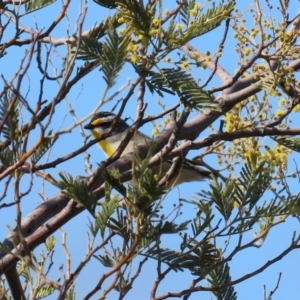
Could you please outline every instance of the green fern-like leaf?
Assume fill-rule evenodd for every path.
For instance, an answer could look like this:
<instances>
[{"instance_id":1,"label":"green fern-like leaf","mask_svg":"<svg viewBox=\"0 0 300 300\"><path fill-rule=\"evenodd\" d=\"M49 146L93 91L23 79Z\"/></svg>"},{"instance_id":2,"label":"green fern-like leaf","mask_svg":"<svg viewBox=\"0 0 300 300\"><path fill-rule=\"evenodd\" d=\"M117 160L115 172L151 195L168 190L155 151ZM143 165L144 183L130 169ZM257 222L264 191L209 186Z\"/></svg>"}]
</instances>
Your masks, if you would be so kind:
<instances>
[{"instance_id":1,"label":"green fern-like leaf","mask_svg":"<svg viewBox=\"0 0 300 300\"><path fill-rule=\"evenodd\" d=\"M222 22L228 18L234 7L235 3L234 1L230 1L230 2L226 4L222 3L209 9L204 13L199 16L193 23L188 25L187 29L178 35L174 37L174 34L170 35L171 34L166 34L165 38L168 44L177 47L179 47L185 44L194 38L202 35L210 31L219 26ZM187 5L183 6L182 12L182 16L184 16L184 22L188 22L189 19L186 12L188 6L190 2L186 1Z\"/></svg>"},{"instance_id":2,"label":"green fern-like leaf","mask_svg":"<svg viewBox=\"0 0 300 300\"><path fill-rule=\"evenodd\" d=\"M113 9L117 7L116 1L112 0L95 0L93 1L101 6L111 9Z\"/></svg>"},{"instance_id":3,"label":"green fern-like leaf","mask_svg":"<svg viewBox=\"0 0 300 300\"><path fill-rule=\"evenodd\" d=\"M186 253L168 249L150 249L145 255L166 264L170 267L175 271L182 271L185 269L189 269L193 275L199 276L206 275L206 268L216 263L219 259L219 254L215 247L208 241L204 241L204 242L197 245L193 242L185 246L190 250Z\"/></svg>"},{"instance_id":4,"label":"green fern-like leaf","mask_svg":"<svg viewBox=\"0 0 300 300\"><path fill-rule=\"evenodd\" d=\"M184 105L198 110L203 109L207 109L216 110L217 106L213 102L214 98L210 95L204 90L200 88L191 75L186 72L187 71L172 69L161 69L161 73L155 73L153 72L149 73L150 79L148 80L152 87L152 89L158 90L173 91L179 96L181 101Z\"/></svg>"},{"instance_id":5,"label":"green fern-like leaf","mask_svg":"<svg viewBox=\"0 0 300 300\"><path fill-rule=\"evenodd\" d=\"M300 194L295 195L297 196L292 196L289 202L288 201L288 205L284 205L288 208L288 213L292 215L293 214L297 216L300 216Z\"/></svg>"},{"instance_id":6,"label":"green fern-like leaf","mask_svg":"<svg viewBox=\"0 0 300 300\"><path fill-rule=\"evenodd\" d=\"M188 220L190 221L186 221L180 224L176 224L173 222L168 222L170 221L163 222L161 221L154 229L155 233L160 235L163 234L170 234L182 232L188 228L187 225L192 221Z\"/></svg>"},{"instance_id":7,"label":"green fern-like leaf","mask_svg":"<svg viewBox=\"0 0 300 300\"><path fill-rule=\"evenodd\" d=\"M148 33L152 25L151 23L152 17L155 13L156 1L151 4L144 5L144 1L120 0L116 2L120 9L120 17L124 18L126 25L127 29L133 33L138 36L139 35L148 36Z\"/></svg>"},{"instance_id":8,"label":"green fern-like leaf","mask_svg":"<svg viewBox=\"0 0 300 300\"><path fill-rule=\"evenodd\" d=\"M105 23L101 26L97 26L97 29L93 30L89 35L89 36L83 39L81 45L78 57L78 59L93 61L97 61L101 67L101 71L104 73L103 78L109 88L113 86L117 77L123 66L127 55L127 47L130 40L129 35L124 35L121 37L118 36L115 29L117 25L114 19L108 18ZM105 29L106 37L103 42L98 40L104 33L104 27Z\"/></svg>"},{"instance_id":9,"label":"green fern-like leaf","mask_svg":"<svg viewBox=\"0 0 300 300\"><path fill-rule=\"evenodd\" d=\"M147 86L152 94L155 92L161 97L165 97L164 96L163 92L174 95L176 94L167 84L166 80L161 75L161 74L151 71L148 73L148 77L151 77L145 81Z\"/></svg>"},{"instance_id":10,"label":"green fern-like leaf","mask_svg":"<svg viewBox=\"0 0 300 300\"><path fill-rule=\"evenodd\" d=\"M116 217L110 217L110 219L108 223L107 222L107 227L108 227L117 234L121 236L122 238L122 239L126 240L130 239L130 232L128 232L127 227L128 223L127 222L127 216L125 216L122 210L118 210L117 208L116 213Z\"/></svg>"},{"instance_id":11,"label":"green fern-like leaf","mask_svg":"<svg viewBox=\"0 0 300 300\"><path fill-rule=\"evenodd\" d=\"M118 170L110 170L112 171L107 170L104 166L100 165L99 168L101 174L105 181L105 199L107 202L111 201L111 193L112 189L114 189L118 191L121 195L126 195L126 187L121 183L119 178L119 174Z\"/></svg>"},{"instance_id":12,"label":"green fern-like leaf","mask_svg":"<svg viewBox=\"0 0 300 300\"><path fill-rule=\"evenodd\" d=\"M294 151L299 152L300 152L300 138L288 136L274 136L276 137L272 137L276 142Z\"/></svg>"},{"instance_id":13,"label":"green fern-like leaf","mask_svg":"<svg viewBox=\"0 0 300 300\"><path fill-rule=\"evenodd\" d=\"M31 162L33 165L37 163L44 155L53 145L57 139L57 138L50 139L46 138L41 145L37 148L35 152L32 156L31 158ZM52 133L52 131L50 131L49 134L50 136Z\"/></svg>"},{"instance_id":14,"label":"green fern-like leaf","mask_svg":"<svg viewBox=\"0 0 300 300\"><path fill-rule=\"evenodd\" d=\"M108 24L112 24L113 28L117 28L120 24L117 21L116 17L114 16L108 18L104 20L99 24L95 25L89 32L88 35L81 37L81 43L78 55L77 54L77 59L87 60L92 61L97 61L100 63L102 60L102 47L103 43L99 40L107 34L107 30ZM77 44L77 38L75 37L75 42L70 42L75 48Z\"/></svg>"},{"instance_id":15,"label":"green fern-like leaf","mask_svg":"<svg viewBox=\"0 0 300 300\"><path fill-rule=\"evenodd\" d=\"M188 25L190 21L190 16L189 11L194 8L195 2L194 0L189 1L185 0L181 2L182 4L182 6L180 10L180 15L182 23L185 23L183 24Z\"/></svg>"},{"instance_id":16,"label":"green fern-like leaf","mask_svg":"<svg viewBox=\"0 0 300 300\"><path fill-rule=\"evenodd\" d=\"M75 300L76 298L75 286L73 284L66 295L64 300Z\"/></svg>"},{"instance_id":17,"label":"green fern-like leaf","mask_svg":"<svg viewBox=\"0 0 300 300\"><path fill-rule=\"evenodd\" d=\"M148 257L164 263L168 265L170 267L175 271L183 271L184 269L181 265L182 262L186 261L187 257L184 257L182 253L174 250L166 249L158 248L160 249L152 249L148 250L146 254L143 254Z\"/></svg>"},{"instance_id":18,"label":"green fern-like leaf","mask_svg":"<svg viewBox=\"0 0 300 300\"><path fill-rule=\"evenodd\" d=\"M94 255L93 257L97 259L104 267L108 267L110 268L114 266L114 263L112 259L107 255L101 256L103 255Z\"/></svg>"},{"instance_id":19,"label":"green fern-like leaf","mask_svg":"<svg viewBox=\"0 0 300 300\"><path fill-rule=\"evenodd\" d=\"M132 288L132 283L128 280L123 277L125 276L120 276L118 283L115 285L114 289L120 293L124 294Z\"/></svg>"},{"instance_id":20,"label":"green fern-like leaf","mask_svg":"<svg viewBox=\"0 0 300 300\"><path fill-rule=\"evenodd\" d=\"M98 228L99 229L102 237L103 239L107 223L109 220L111 216L115 211L119 204L119 200L117 199L112 199L108 202L103 203L102 208L95 219L95 224L94 228L96 229L96 232Z\"/></svg>"},{"instance_id":21,"label":"green fern-like leaf","mask_svg":"<svg viewBox=\"0 0 300 300\"><path fill-rule=\"evenodd\" d=\"M106 19L105 19L100 23L91 28L88 35L81 38L84 39L82 40L93 38L98 40L102 38L106 35L107 26L110 22L112 24L113 28L117 28L119 25L115 16L113 16Z\"/></svg>"},{"instance_id":22,"label":"green fern-like leaf","mask_svg":"<svg viewBox=\"0 0 300 300\"><path fill-rule=\"evenodd\" d=\"M6 149L0 149L0 160L2 164L4 167L8 167L13 164L14 159L13 152L8 148L4 148Z\"/></svg>"},{"instance_id":23,"label":"green fern-like leaf","mask_svg":"<svg viewBox=\"0 0 300 300\"><path fill-rule=\"evenodd\" d=\"M19 114L18 101L16 101L13 105L12 100L9 96L5 94L1 99L0 102L0 123L1 123L5 122L3 127L2 128L2 132L4 137L12 141L18 141L19 139L19 130L18 132L19 124L19 118L18 120ZM8 111L9 113L7 117L7 115Z\"/></svg>"},{"instance_id":24,"label":"green fern-like leaf","mask_svg":"<svg viewBox=\"0 0 300 300\"><path fill-rule=\"evenodd\" d=\"M228 221L231 215L234 208L236 189L236 185L235 180L228 179L228 180L224 185L220 182L217 181L214 177L210 184L211 191L203 191L198 195L201 196L209 201L213 201L216 205L217 210L221 213L225 220Z\"/></svg>"},{"instance_id":25,"label":"green fern-like leaf","mask_svg":"<svg viewBox=\"0 0 300 300\"><path fill-rule=\"evenodd\" d=\"M77 59L80 59L90 61L94 61L98 62L99 65L102 60L102 49L103 43L99 41L96 38L92 37L86 37L88 38L83 38L81 44L78 54Z\"/></svg>"},{"instance_id":26,"label":"green fern-like leaf","mask_svg":"<svg viewBox=\"0 0 300 300\"><path fill-rule=\"evenodd\" d=\"M53 250L56 243L56 239L55 236L52 235L50 236L46 239L45 244L44 242L47 251L49 252Z\"/></svg>"},{"instance_id":27,"label":"green fern-like leaf","mask_svg":"<svg viewBox=\"0 0 300 300\"><path fill-rule=\"evenodd\" d=\"M20 265L19 263L18 266L18 273L23 277L29 282L33 284L34 279L31 275L28 265L25 261L21 261Z\"/></svg>"},{"instance_id":28,"label":"green fern-like leaf","mask_svg":"<svg viewBox=\"0 0 300 300\"><path fill-rule=\"evenodd\" d=\"M253 208L264 193L270 186L271 180L270 170L267 167L265 162L258 163L256 154L252 152L251 157L247 158L247 163L243 167L240 175L238 184L236 186L236 201L243 206L248 206L249 211Z\"/></svg>"},{"instance_id":29,"label":"green fern-like leaf","mask_svg":"<svg viewBox=\"0 0 300 300\"><path fill-rule=\"evenodd\" d=\"M269 199L263 202L263 204L255 206L255 210L253 210L251 217L244 220L239 225L240 231L248 230L253 228L254 224L258 224L259 228L258 234L267 231L273 223L279 216L289 214L291 206L290 203L294 203L295 198L291 198L289 202L285 197L281 197L278 195L273 199Z\"/></svg>"},{"instance_id":30,"label":"green fern-like leaf","mask_svg":"<svg viewBox=\"0 0 300 300\"><path fill-rule=\"evenodd\" d=\"M149 245L154 241L160 239L161 236L165 234L180 234L189 228L186 226L192 221L187 221L180 224L177 224L173 222L167 221L159 221L157 225L153 226L155 224L152 224L148 227L146 232L141 236L141 245L142 245L141 249L144 248L148 248Z\"/></svg>"},{"instance_id":31,"label":"green fern-like leaf","mask_svg":"<svg viewBox=\"0 0 300 300\"><path fill-rule=\"evenodd\" d=\"M198 193L199 197L198 201L187 199L182 199L180 200L193 205L193 207L197 207L198 209L197 216L198 217L193 219L193 221L191 225L194 236L197 236L202 233L205 229L205 228L209 227L214 217L212 210L213 201L211 199L209 195L208 200L208 201L202 199L202 197L201 193Z\"/></svg>"},{"instance_id":32,"label":"green fern-like leaf","mask_svg":"<svg viewBox=\"0 0 300 300\"><path fill-rule=\"evenodd\" d=\"M152 158L153 149L153 145L149 145L149 150L146 159L141 159L135 151L133 158L133 176L132 180L131 185L128 191L128 198L130 199L130 203L128 200L128 207L133 215L138 216L136 215L141 214L145 217L149 215L153 212L153 208L155 203L165 192L165 187L160 187L159 182L162 177L157 174L157 171L148 167L150 159Z\"/></svg>"},{"instance_id":33,"label":"green fern-like leaf","mask_svg":"<svg viewBox=\"0 0 300 300\"><path fill-rule=\"evenodd\" d=\"M45 298L50 295L55 291L55 289L49 285L43 285L39 290L37 294L36 299L41 299Z\"/></svg>"},{"instance_id":34,"label":"green fern-like leaf","mask_svg":"<svg viewBox=\"0 0 300 300\"><path fill-rule=\"evenodd\" d=\"M254 85L263 90L268 94L270 94L273 92L279 82L278 79L281 79L276 77L276 74L275 74L270 71L267 71L262 74L260 74L260 78Z\"/></svg>"},{"instance_id":35,"label":"green fern-like leaf","mask_svg":"<svg viewBox=\"0 0 300 300\"><path fill-rule=\"evenodd\" d=\"M189 261L186 262L186 266L189 266L189 268L192 272L193 275L198 276L206 276L207 272L208 269L220 260L220 254L218 250L216 248L210 241L206 240L203 241L198 245L196 241L193 240L187 244L186 247L191 250L192 250L192 254L189 256L193 257L193 260ZM192 262L196 262L196 264L194 263Z\"/></svg>"},{"instance_id":36,"label":"green fern-like leaf","mask_svg":"<svg viewBox=\"0 0 300 300\"><path fill-rule=\"evenodd\" d=\"M112 87L115 83L115 81L124 64L127 53L127 47L130 40L129 34L124 36L125 37L119 38L113 26L112 22L108 23L107 37L103 45L102 49L103 57L101 69L104 74L103 78L109 87Z\"/></svg>"},{"instance_id":37,"label":"green fern-like leaf","mask_svg":"<svg viewBox=\"0 0 300 300\"><path fill-rule=\"evenodd\" d=\"M230 272L230 268L228 264L226 263L217 268L210 272L207 278L208 281L211 285L211 287L217 288L225 284L230 283L231 279ZM227 286L227 287L220 290L213 290L212 292L217 299L218 300L236 300L237 298L237 294L234 290L234 286Z\"/></svg>"},{"instance_id":38,"label":"green fern-like leaf","mask_svg":"<svg viewBox=\"0 0 300 300\"><path fill-rule=\"evenodd\" d=\"M55 2L57 0L32 0L25 4L25 9L27 14L28 13L38 10L51 4Z\"/></svg>"},{"instance_id":39,"label":"green fern-like leaf","mask_svg":"<svg viewBox=\"0 0 300 300\"><path fill-rule=\"evenodd\" d=\"M71 175L61 172L60 171L59 175L62 179L59 183L60 188L62 189L64 193L65 193L76 202L80 204L84 207L93 215L95 207L96 200L94 196L90 191L85 181L84 181L80 178L76 178L74 179Z\"/></svg>"}]
</instances>

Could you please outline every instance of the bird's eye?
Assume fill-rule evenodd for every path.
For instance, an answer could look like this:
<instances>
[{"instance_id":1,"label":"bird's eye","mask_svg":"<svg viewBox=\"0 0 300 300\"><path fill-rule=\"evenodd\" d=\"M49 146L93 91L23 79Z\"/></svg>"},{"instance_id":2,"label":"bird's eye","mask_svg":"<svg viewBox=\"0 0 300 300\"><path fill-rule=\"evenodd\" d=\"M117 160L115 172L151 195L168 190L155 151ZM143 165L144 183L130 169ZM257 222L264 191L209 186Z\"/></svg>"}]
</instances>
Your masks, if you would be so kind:
<instances>
[{"instance_id":1,"label":"bird's eye","mask_svg":"<svg viewBox=\"0 0 300 300\"><path fill-rule=\"evenodd\" d=\"M91 120L91 125L96 126L101 124L102 123L102 119L101 118L97 118L99 119L96 119L92 121Z\"/></svg>"}]
</instances>

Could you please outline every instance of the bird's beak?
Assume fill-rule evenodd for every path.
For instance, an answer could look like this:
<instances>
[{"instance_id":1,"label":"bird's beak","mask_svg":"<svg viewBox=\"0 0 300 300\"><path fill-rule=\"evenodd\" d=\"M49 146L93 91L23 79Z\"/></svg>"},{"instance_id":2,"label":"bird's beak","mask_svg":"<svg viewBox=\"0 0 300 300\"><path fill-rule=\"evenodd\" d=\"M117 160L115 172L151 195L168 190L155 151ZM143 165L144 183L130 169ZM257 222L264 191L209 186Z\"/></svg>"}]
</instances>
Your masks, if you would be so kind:
<instances>
[{"instance_id":1,"label":"bird's beak","mask_svg":"<svg viewBox=\"0 0 300 300\"><path fill-rule=\"evenodd\" d=\"M85 129L91 130L94 126L93 125L89 123L90 124L85 125L84 128Z\"/></svg>"}]
</instances>

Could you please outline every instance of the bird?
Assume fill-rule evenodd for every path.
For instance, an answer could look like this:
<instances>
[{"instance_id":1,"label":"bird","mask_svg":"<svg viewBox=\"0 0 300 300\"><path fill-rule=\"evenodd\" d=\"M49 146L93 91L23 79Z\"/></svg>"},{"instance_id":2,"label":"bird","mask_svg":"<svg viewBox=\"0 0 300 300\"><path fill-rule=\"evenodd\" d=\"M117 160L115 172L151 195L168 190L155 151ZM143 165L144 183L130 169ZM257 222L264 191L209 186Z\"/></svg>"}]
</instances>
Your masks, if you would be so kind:
<instances>
[{"instance_id":1,"label":"bird","mask_svg":"<svg viewBox=\"0 0 300 300\"><path fill-rule=\"evenodd\" d=\"M92 136L96 139L108 134L109 135L97 143L98 145L103 151L107 157L112 156L119 146L130 128L126 121L120 118L112 126L116 116L113 112L103 112L103 111L95 114L91 119L89 123L84 126L84 129L90 130ZM179 174L167 183L167 187L173 187L185 182L202 181L210 178L211 172L197 167L188 159L184 159ZM137 130L121 154L123 156L134 151L134 148L140 145L151 144L152 138ZM160 168L156 167L157 171L165 174L170 168L172 164L172 161L164 161Z\"/></svg>"}]
</instances>

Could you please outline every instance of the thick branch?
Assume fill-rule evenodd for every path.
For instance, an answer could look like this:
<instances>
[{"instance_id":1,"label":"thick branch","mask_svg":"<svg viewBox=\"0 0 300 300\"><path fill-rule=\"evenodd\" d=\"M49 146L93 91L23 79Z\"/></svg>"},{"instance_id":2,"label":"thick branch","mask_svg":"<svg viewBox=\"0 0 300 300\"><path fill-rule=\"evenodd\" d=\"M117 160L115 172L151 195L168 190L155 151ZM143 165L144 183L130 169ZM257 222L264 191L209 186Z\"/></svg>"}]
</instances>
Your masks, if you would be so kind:
<instances>
[{"instance_id":1,"label":"thick branch","mask_svg":"<svg viewBox=\"0 0 300 300\"><path fill-rule=\"evenodd\" d=\"M193 141L189 140L185 142L181 145L173 150L167 158L172 158L177 156L184 151L195 149L199 149L210 146L214 143L220 141L232 141L236 139L239 139L253 137L278 136L291 136L300 135L300 128L296 128L292 129L288 128L264 127L250 127L252 128L247 128L226 133L227 132L217 132L210 135L202 139L197 141Z\"/></svg>"}]
</instances>

